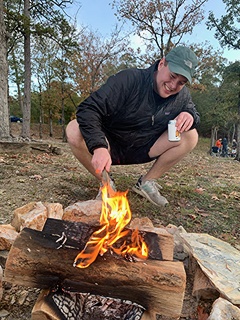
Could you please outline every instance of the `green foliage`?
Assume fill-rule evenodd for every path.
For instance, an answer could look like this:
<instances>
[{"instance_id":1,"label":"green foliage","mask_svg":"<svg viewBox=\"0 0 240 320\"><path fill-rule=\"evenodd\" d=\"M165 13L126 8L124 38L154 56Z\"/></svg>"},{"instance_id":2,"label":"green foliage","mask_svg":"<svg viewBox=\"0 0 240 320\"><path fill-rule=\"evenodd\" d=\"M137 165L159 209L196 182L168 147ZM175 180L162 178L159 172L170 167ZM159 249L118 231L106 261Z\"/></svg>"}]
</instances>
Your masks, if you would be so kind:
<instances>
[{"instance_id":1,"label":"green foliage","mask_svg":"<svg viewBox=\"0 0 240 320\"><path fill-rule=\"evenodd\" d=\"M210 12L207 23L208 29L215 29L215 37L219 42L222 46L238 50L240 49L240 30L239 26L240 20L240 4L239 0L223 0L226 6L226 14L221 17L220 19L216 18L213 12Z\"/></svg>"},{"instance_id":2,"label":"green foliage","mask_svg":"<svg viewBox=\"0 0 240 320\"><path fill-rule=\"evenodd\" d=\"M9 114L12 115L17 116L22 118L22 111L20 107L18 99L17 99L13 97L9 97Z\"/></svg>"}]
</instances>

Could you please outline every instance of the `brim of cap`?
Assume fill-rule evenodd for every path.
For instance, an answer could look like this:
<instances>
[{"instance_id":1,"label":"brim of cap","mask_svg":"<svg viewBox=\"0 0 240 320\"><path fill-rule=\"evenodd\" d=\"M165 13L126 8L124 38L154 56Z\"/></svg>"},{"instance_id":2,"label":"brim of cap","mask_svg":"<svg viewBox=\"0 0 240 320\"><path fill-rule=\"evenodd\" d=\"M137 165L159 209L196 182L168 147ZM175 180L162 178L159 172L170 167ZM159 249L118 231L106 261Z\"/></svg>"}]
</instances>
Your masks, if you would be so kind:
<instances>
[{"instance_id":1,"label":"brim of cap","mask_svg":"<svg viewBox=\"0 0 240 320\"><path fill-rule=\"evenodd\" d=\"M189 72L188 72L184 69L180 67L181 66L175 64L172 62L168 61L168 65L171 72L182 75L183 76L191 83L192 83L192 78Z\"/></svg>"}]
</instances>

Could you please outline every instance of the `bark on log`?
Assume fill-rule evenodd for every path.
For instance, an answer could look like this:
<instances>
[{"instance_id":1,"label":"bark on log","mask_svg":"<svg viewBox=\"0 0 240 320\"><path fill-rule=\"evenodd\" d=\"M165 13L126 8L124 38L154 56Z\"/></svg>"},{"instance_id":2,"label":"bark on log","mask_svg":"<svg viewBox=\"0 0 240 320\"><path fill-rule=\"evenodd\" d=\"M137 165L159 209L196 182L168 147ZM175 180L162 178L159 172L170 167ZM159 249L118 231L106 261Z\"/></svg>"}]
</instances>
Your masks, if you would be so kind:
<instances>
[{"instance_id":1,"label":"bark on log","mask_svg":"<svg viewBox=\"0 0 240 320\"><path fill-rule=\"evenodd\" d=\"M181 313L186 283L186 277L183 264L179 262L152 260L154 258L159 258L160 250L156 246L158 235L148 232L144 234L144 238L150 248L150 259L138 262L130 262L120 257L107 253L103 256L99 256L90 266L84 269L73 267L73 262L78 253L82 250L91 235L98 227L85 225L87 224L52 219L48 219L42 232L26 228L24 228L15 241L9 253L5 269L4 281L10 282L15 284L46 289L59 287L68 292L84 292L132 301L142 306L148 310L154 310L158 313L166 316L175 317L179 317ZM66 236L64 245L56 241L64 233Z\"/></svg>"},{"instance_id":2,"label":"bark on log","mask_svg":"<svg viewBox=\"0 0 240 320\"><path fill-rule=\"evenodd\" d=\"M53 153L58 155L62 154L62 150L58 147L56 147L46 143L36 142L24 142L18 141L20 142L6 141L0 141L0 152L17 153L15 152L21 153L25 153L38 152Z\"/></svg>"}]
</instances>

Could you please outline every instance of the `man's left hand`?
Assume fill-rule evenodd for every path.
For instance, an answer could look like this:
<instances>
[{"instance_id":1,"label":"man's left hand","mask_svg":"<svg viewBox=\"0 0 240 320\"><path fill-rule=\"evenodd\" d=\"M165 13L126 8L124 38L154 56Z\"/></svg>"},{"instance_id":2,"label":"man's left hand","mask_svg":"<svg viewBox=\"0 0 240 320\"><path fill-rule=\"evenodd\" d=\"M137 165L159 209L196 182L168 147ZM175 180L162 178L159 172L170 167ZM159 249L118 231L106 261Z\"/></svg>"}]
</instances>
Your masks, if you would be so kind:
<instances>
[{"instance_id":1,"label":"man's left hand","mask_svg":"<svg viewBox=\"0 0 240 320\"><path fill-rule=\"evenodd\" d=\"M182 133L182 132L190 130L190 129L192 126L194 121L193 117L190 113L186 112L181 112L176 118L176 127L179 132Z\"/></svg>"}]
</instances>

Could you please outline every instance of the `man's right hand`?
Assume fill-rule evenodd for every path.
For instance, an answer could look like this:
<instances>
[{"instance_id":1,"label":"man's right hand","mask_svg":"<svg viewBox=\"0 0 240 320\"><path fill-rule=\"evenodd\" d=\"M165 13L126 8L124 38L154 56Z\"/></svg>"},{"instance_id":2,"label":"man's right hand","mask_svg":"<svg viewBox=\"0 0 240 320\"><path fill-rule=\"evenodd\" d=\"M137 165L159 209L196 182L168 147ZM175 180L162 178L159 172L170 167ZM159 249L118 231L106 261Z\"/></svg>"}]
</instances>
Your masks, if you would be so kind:
<instances>
[{"instance_id":1,"label":"man's right hand","mask_svg":"<svg viewBox=\"0 0 240 320\"><path fill-rule=\"evenodd\" d=\"M96 173L101 175L103 170L106 169L107 172L110 172L110 168L112 163L111 157L109 151L105 148L98 148L93 151L93 156L91 162L94 168Z\"/></svg>"}]
</instances>

